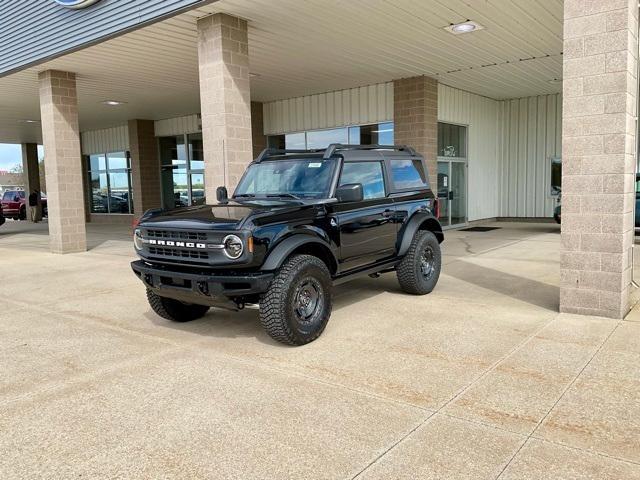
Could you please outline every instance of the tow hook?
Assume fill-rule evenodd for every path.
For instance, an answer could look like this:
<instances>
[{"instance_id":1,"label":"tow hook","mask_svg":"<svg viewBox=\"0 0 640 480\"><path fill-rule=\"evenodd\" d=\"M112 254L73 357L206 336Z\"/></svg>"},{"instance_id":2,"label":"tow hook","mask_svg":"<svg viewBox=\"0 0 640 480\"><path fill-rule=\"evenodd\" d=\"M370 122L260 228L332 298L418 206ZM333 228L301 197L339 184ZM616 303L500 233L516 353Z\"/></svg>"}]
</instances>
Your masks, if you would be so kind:
<instances>
[{"instance_id":1,"label":"tow hook","mask_svg":"<svg viewBox=\"0 0 640 480\"><path fill-rule=\"evenodd\" d=\"M209 290L207 282L202 281L198 281L197 283L197 287L199 292L204 295L209 295Z\"/></svg>"}]
</instances>

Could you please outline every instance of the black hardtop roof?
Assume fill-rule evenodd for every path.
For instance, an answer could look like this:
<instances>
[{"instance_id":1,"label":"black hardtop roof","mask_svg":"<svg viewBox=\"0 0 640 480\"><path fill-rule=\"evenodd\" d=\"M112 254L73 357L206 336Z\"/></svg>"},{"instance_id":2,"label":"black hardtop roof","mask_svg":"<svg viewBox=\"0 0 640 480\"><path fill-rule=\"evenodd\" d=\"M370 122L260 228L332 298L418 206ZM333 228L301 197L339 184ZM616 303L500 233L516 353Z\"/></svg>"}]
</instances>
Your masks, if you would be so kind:
<instances>
[{"instance_id":1,"label":"black hardtop roof","mask_svg":"<svg viewBox=\"0 0 640 480\"><path fill-rule=\"evenodd\" d=\"M341 156L346 160L356 159L361 160L379 160L390 157L400 158L415 157L420 157L413 148L405 145L361 145L331 144L325 149L297 150L268 148L262 151L255 162L259 163L265 160L279 160L289 158L321 158L325 160L332 158L336 156Z\"/></svg>"}]
</instances>

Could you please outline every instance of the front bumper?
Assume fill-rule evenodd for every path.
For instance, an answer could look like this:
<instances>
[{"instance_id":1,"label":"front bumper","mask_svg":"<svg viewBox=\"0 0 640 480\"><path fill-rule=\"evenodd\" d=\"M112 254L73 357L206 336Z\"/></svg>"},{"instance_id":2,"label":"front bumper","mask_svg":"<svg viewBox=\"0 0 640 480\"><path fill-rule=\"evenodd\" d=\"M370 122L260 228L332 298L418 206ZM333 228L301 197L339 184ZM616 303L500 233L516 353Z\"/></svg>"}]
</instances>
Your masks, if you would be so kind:
<instances>
[{"instance_id":1,"label":"front bumper","mask_svg":"<svg viewBox=\"0 0 640 480\"><path fill-rule=\"evenodd\" d=\"M134 272L146 286L160 296L171 298L184 302L214 306L229 306L229 299L258 294L266 292L275 274L263 272L235 274L213 274L191 273L177 271L169 266L151 266L140 260L130 263Z\"/></svg>"}]
</instances>

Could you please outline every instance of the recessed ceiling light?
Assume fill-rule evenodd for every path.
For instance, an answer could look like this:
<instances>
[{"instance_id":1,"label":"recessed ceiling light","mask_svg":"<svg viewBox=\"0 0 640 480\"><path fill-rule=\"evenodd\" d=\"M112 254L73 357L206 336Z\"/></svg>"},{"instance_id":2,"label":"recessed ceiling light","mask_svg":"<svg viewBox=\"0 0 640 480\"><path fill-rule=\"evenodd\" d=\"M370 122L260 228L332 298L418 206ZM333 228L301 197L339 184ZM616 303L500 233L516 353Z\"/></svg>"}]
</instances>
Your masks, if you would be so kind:
<instances>
[{"instance_id":1,"label":"recessed ceiling light","mask_svg":"<svg viewBox=\"0 0 640 480\"><path fill-rule=\"evenodd\" d=\"M561 84L563 83L563 79L562 78L558 79L559 78L556 78L548 80L549 83L554 84Z\"/></svg>"},{"instance_id":2,"label":"recessed ceiling light","mask_svg":"<svg viewBox=\"0 0 640 480\"><path fill-rule=\"evenodd\" d=\"M101 102L102 104L112 106L116 106L121 105L126 103L126 102L114 100L105 100Z\"/></svg>"},{"instance_id":3,"label":"recessed ceiling light","mask_svg":"<svg viewBox=\"0 0 640 480\"><path fill-rule=\"evenodd\" d=\"M249 75L249 77L260 77L260 74L250 72Z\"/></svg>"},{"instance_id":4,"label":"recessed ceiling light","mask_svg":"<svg viewBox=\"0 0 640 480\"><path fill-rule=\"evenodd\" d=\"M20 123L27 123L31 124L35 123L39 123L39 121L38 120L28 119L22 119L17 121Z\"/></svg>"},{"instance_id":5,"label":"recessed ceiling light","mask_svg":"<svg viewBox=\"0 0 640 480\"><path fill-rule=\"evenodd\" d=\"M466 33L470 33L475 31L484 29L484 27L475 21L468 20L461 23L456 24L452 24L443 28L453 34L457 35Z\"/></svg>"}]
</instances>

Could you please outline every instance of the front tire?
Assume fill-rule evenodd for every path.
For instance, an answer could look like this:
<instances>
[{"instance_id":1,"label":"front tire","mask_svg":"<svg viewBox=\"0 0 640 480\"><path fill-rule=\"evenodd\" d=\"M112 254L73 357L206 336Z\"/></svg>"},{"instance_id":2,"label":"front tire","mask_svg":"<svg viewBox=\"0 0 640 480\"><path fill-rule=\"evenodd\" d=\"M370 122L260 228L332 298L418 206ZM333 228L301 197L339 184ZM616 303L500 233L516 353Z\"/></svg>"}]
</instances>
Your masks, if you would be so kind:
<instances>
[{"instance_id":1,"label":"front tire","mask_svg":"<svg viewBox=\"0 0 640 480\"><path fill-rule=\"evenodd\" d=\"M295 255L286 260L277 273L268 290L260 297L260 321L266 332L274 339L280 342L291 345L304 345L318 338L325 328L330 316L332 307L332 282L330 273L325 263L317 257L310 255Z\"/></svg>"},{"instance_id":2,"label":"front tire","mask_svg":"<svg viewBox=\"0 0 640 480\"><path fill-rule=\"evenodd\" d=\"M26 212L26 207L22 207L20 210L18 219L22 221L26 220L27 217Z\"/></svg>"},{"instance_id":3,"label":"front tire","mask_svg":"<svg viewBox=\"0 0 640 480\"><path fill-rule=\"evenodd\" d=\"M422 295L430 293L436 286L439 276L441 268L441 252L439 242L433 233L429 231L419 230L415 235L407 253L396 269L397 277L402 290L408 293L416 295Z\"/></svg>"},{"instance_id":4,"label":"front tire","mask_svg":"<svg viewBox=\"0 0 640 480\"><path fill-rule=\"evenodd\" d=\"M147 298L150 306L156 314L166 319L177 322L188 322L203 317L209 311L210 307L202 305L184 303L177 300L162 297L156 294L151 290L147 288Z\"/></svg>"}]
</instances>

